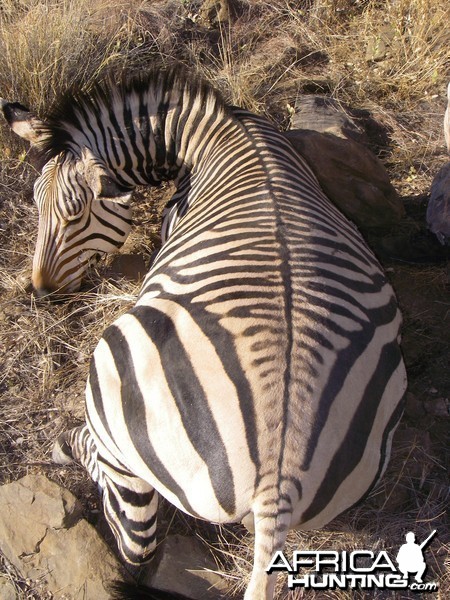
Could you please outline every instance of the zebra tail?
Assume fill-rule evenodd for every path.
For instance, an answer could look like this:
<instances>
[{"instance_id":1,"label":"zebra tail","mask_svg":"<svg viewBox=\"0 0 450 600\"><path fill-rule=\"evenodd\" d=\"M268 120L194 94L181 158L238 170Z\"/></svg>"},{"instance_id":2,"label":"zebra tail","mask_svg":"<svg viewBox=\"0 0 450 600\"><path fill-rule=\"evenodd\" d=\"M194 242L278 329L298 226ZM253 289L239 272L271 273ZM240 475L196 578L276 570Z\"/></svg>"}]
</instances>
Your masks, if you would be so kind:
<instances>
[{"instance_id":1,"label":"zebra tail","mask_svg":"<svg viewBox=\"0 0 450 600\"><path fill-rule=\"evenodd\" d=\"M113 581L108 584L107 589L110 595L111 600L193 600L189 597L175 592L170 592L147 587L142 585L135 584L122 581Z\"/></svg>"}]
</instances>

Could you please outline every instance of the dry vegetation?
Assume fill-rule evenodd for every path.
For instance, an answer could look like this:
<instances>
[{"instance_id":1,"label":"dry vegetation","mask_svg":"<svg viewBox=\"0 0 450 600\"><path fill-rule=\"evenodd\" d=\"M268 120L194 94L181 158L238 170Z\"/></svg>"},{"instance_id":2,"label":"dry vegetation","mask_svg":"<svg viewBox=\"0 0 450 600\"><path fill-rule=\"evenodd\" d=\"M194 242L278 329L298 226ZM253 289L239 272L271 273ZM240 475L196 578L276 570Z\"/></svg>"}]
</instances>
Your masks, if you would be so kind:
<instances>
[{"instance_id":1,"label":"dry vegetation","mask_svg":"<svg viewBox=\"0 0 450 600\"><path fill-rule=\"evenodd\" d=\"M400 194L415 211L422 210L433 175L445 161L442 130L444 95L450 72L449 0L393 0L386 2L368 0L242 1L231 25L216 23L198 10L202 2L115 0L2 0L0 7L0 96L31 106L42 115L57 96L75 81L84 87L109 72L141 70L156 62L164 64L175 59L199 70L218 86L229 101L267 115L284 129L289 126L290 108L301 93L324 92L357 108L368 108L389 131L390 145L378 149ZM37 221L31 193L36 170L22 143L0 127L0 347L2 359L0 381L0 483L6 483L31 472L44 473L86 499L86 514L96 503L95 493L81 469L53 467L50 459L51 443L62 430L79 422L83 415L83 389L90 355L106 324L132 305L140 284L111 275L111 258L92 271L85 289L65 304L55 305L36 301L30 292L29 279ZM381 488L368 500L322 531L292 534L289 539L291 549L384 549L395 553L406 532L413 529L421 540L432 529L438 529L438 537L427 555L430 571L427 579L439 581L441 591L428 597L449 597L448 561L448 455L444 454L448 420L437 414L449 397L448 366L449 349L445 339L445 323L448 318L447 275L445 265L387 265L405 314L404 349L409 371L411 393L408 410L395 441L393 459ZM237 598L249 574L252 548L251 539L239 528L208 529L167 509L167 520L175 519L182 530L194 529L213 546ZM123 253L142 253L147 261L157 242L159 209L169 196L169 188L156 195L140 191L134 232ZM31 583L5 568L3 576L12 579L20 599L41 597ZM366 597L358 592L328 591L326 598ZM375 592L369 597L410 597L405 593ZM303 593L288 594L280 580L280 598L303 598ZM324 598L324 594L307 592L308 597Z\"/></svg>"}]
</instances>

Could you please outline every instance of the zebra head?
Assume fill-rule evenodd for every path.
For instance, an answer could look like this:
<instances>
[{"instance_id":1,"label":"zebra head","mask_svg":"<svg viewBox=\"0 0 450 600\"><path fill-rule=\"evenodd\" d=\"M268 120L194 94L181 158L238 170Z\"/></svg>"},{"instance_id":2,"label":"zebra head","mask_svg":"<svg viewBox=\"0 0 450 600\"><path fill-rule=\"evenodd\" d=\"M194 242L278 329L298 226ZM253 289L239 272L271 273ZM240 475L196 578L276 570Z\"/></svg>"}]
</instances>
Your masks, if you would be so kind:
<instances>
[{"instance_id":1,"label":"zebra head","mask_svg":"<svg viewBox=\"0 0 450 600\"><path fill-rule=\"evenodd\" d=\"M125 241L131 229L131 210L130 206L131 192L118 185L103 162L95 157L88 148L73 150L69 148L47 160L34 186L34 198L39 214L38 232L33 263L32 282L37 294L43 296L53 293L70 293L78 290L84 275L91 261L99 255L117 250ZM48 126L19 103L10 103L0 100L0 106L6 119L14 132L28 141L39 150L40 145L47 140Z\"/></svg>"}]
</instances>

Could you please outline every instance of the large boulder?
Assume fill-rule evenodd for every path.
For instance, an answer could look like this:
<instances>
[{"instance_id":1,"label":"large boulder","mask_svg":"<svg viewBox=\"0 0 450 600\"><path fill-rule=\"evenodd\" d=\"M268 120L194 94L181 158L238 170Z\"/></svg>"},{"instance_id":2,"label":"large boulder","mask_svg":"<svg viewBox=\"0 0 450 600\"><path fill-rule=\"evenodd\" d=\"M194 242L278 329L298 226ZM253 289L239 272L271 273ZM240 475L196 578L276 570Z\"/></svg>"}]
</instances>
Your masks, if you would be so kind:
<instances>
[{"instance_id":1,"label":"large boulder","mask_svg":"<svg viewBox=\"0 0 450 600\"><path fill-rule=\"evenodd\" d=\"M389 179L389 175L381 162L369 148L372 145L385 145L387 141L386 131L372 117L368 111L356 111L328 97L319 95L306 95L299 98L295 104L295 110L292 119L292 129L286 134L296 149L308 162L327 196L345 215L361 228L366 229L384 227L397 223L404 214L404 207Z\"/></svg>"},{"instance_id":2,"label":"large boulder","mask_svg":"<svg viewBox=\"0 0 450 600\"><path fill-rule=\"evenodd\" d=\"M397 223L404 214L404 207L398 195L390 182L388 174L381 162L373 153L360 143L350 138L346 139L331 133L322 133L311 130L292 130L285 133L296 149L306 160L314 172L322 188L331 201L350 219L358 226L364 229L388 226Z\"/></svg>"},{"instance_id":3,"label":"large boulder","mask_svg":"<svg viewBox=\"0 0 450 600\"><path fill-rule=\"evenodd\" d=\"M112 580L119 579L123 580L126 575L114 555L92 526L82 517L80 504L70 492L43 476L37 475L28 475L20 480L0 487L0 549L5 556L18 570L24 578L39 582L42 588L52 593L55 600L80 600L86 598L100 600L107 600L110 596L104 586Z\"/></svg>"},{"instance_id":4,"label":"large boulder","mask_svg":"<svg viewBox=\"0 0 450 600\"><path fill-rule=\"evenodd\" d=\"M114 581L127 581L133 585L133 580L92 525L83 518L81 505L72 493L41 475L28 475L20 480L0 487L0 550L23 578L32 582L33 588L45 594L51 592L53 600L107 600L112 598L107 586ZM183 593L197 600L217 600L226 594L227 588L224 581L217 572L216 564L207 550L195 538L169 534L159 546L159 561L153 562L138 573L141 584L172 592ZM0 599L14 598L14 588L3 583L0 587Z\"/></svg>"}]
</instances>

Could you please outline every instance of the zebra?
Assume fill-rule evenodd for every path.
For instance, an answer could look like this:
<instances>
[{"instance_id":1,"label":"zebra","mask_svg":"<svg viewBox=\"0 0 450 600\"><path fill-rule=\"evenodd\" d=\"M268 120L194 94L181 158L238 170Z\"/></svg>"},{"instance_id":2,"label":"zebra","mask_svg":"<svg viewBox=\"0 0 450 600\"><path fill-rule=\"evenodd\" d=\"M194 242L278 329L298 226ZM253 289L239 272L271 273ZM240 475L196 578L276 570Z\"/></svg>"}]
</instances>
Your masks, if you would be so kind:
<instances>
[{"instance_id":1,"label":"zebra","mask_svg":"<svg viewBox=\"0 0 450 600\"><path fill-rule=\"evenodd\" d=\"M266 571L272 557L283 548L290 528L318 529L366 496L381 477L389 459L392 437L402 413L406 376L400 346L401 315L393 291L378 262L355 226L330 203L304 159L269 121L240 108L229 106L212 86L177 67L117 81L101 81L88 92L69 91L42 121L21 105L2 102L3 112L13 130L36 146L46 162L34 191L40 217L32 280L39 293L77 290L91 254L119 244L126 238L132 192L139 185L153 185L172 179L177 190L166 207L163 244L144 280L135 306L107 327L94 352L86 388L86 423L58 437L52 454L57 463L78 460L102 489L103 509L125 562L138 566L150 560L155 547L158 494L189 515L216 523L243 522L254 535L254 561L244 600L272 599L277 574Z\"/></svg>"}]
</instances>

